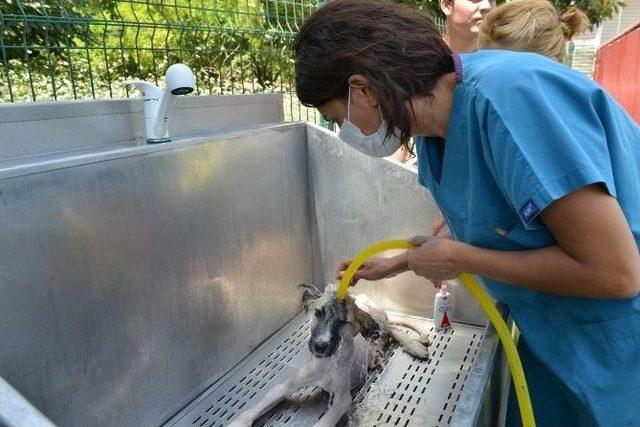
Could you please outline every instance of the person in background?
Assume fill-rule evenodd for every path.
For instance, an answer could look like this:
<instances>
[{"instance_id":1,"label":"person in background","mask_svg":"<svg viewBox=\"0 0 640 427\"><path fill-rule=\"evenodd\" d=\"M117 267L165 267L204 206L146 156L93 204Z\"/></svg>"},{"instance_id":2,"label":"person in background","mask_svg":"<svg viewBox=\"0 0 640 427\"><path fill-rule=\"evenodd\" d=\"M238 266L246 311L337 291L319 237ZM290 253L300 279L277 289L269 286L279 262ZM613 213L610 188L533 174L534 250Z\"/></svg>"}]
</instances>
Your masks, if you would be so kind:
<instances>
[{"instance_id":1,"label":"person in background","mask_svg":"<svg viewBox=\"0 0 640 427\"><path fill-rule=\"evenodd\" d=\"M446 28L444 36L444 40L453 53L471 53L478 49L478 38L482 22L495 4L495 0L440 0L440 7L446 18Z\"/></svg>"},{"instance_id":2,"label":"person in background","mask_svg":"<svg viewBox=\"0 0 640 427\"><path fill-rule=\"evenodd\" d=\"M515 0L504 4L491 11L481 23L479 37L479 48L484 49L502 49L537 53L564 63L567 58L566 54L567 50L566 44L572 37L585 31L589 25L589 20L585 13L574 6L569 7L562 15L558 14L553 4L546 0Z\"/></svg>"},{"instance_id":3,"label":"person in background","mask_svg":"<svg viewBox=\"0 0 640 427\"><path fill-rule=\"evenodd\" d=\"M445 17L446 21L446 27L443 39L453 53L469 53L478 49L478 38L480 30L480 26L484 18L495 5L495 0L440 0L439 3L441 10ZM401 163L406 163L413 158L409 149L405 147L402 147L392 155L392 158ZM439 225L444 224L444 220L440 214L433 228L437 229Z\"/></svg>"}]
</instances>

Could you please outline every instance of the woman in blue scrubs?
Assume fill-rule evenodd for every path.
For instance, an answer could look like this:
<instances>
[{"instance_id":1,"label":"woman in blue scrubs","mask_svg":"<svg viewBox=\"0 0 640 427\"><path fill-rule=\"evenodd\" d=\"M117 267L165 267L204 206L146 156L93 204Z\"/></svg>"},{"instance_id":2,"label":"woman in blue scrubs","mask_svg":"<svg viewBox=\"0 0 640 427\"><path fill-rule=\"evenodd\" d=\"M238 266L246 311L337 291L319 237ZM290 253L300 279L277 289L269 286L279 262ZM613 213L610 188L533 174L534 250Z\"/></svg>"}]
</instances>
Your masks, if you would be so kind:
<instances>
[{"instance_id":1,"label":"woman in blue scrubs","mask_svg":"<svg viewBox=\"0 0 640 427\"><path fill-rule=\"evenodd\" d=\"M340 124L340 139L369 155L384 157L418 134L419 181L430 190L456 239L418 237L411 239L421 247L398 257L372 260L358 271L356 278L374 280L409 270L430 280L450 280L463 271L481 276L491 295L508 305L522 333L519 346L539 426L640 426L640 203L640 128L603 89L581 74L541 55L495 50L453 56L432 23L419 13L388 3L365 0L337 0L318 10L303 25L295 44L297 95L304 104L318 108L325 117ZM514 425L518 417L508 417Z\"/></svg>"}]
</instances>

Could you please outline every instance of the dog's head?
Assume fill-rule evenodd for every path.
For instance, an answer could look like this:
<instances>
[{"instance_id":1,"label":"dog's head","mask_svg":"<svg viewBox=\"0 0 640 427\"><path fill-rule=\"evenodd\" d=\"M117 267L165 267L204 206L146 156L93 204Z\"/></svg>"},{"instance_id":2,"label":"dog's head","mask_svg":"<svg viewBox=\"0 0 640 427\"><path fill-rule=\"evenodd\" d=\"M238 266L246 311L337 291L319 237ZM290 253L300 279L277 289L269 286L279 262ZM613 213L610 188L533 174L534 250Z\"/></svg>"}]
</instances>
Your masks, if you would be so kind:
<instances>
[{"instance_id":1,"label":"dog's head","mask_svg":"<svg viewBox=\"0 0 640 427\"><path fill-rule=\"evenodd\" d=\"M304 288L303 301L305 312L313 311L313 320L310 339L308 344L311 352L317 357L331 357L345 340L352 340L354 336L361 332L367 339L372 334L377 334L379 330L377 323L365 312L359 309L353 299L349 295L342 304L335 299L335 286L329 284L323 292L310 285L303 284L299 286Z\"/></svg>"}]
</instances>

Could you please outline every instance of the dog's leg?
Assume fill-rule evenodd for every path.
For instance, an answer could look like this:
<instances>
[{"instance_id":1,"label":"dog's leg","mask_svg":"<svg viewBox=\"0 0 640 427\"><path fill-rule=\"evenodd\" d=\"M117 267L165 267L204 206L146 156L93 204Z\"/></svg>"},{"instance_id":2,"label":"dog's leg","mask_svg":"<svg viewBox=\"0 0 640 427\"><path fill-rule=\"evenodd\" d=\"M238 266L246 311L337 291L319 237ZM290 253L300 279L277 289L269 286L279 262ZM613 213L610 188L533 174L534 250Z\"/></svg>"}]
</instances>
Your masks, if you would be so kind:
<instances>
[{"instance_id":1,"label":"dog's leg","mask_svg":"<svg viewBox=\"0 0 640 427\"><path fill-rule=\"evenodd\" d=\"M271 409L280 402L286 398L298 388L293 386L290 381L275 386L254 406L244 412L229 425L229 427L248 427L252 425L255 420L263 414Z\"/></svg>"},{"instance_id":2,"label":"dog's leg","mask_svg":"<svg viewBox=\"0 0 640 427\"><path fill-rule=\"evenodd\" d=\"M332 403L325 414L322 417L313 427L335 427L339 420L346 414L350 407L352 402L352 398L349 389L349 385L346 383L346 392L342 390L334 394Z\"/></svg>"},{"instance_id":3,"label":"dog's leg","mask_svg":"<svg viewBox=\"0 0 640 427\"><path fill-rule=\"evenodd\" d=\"M299 370L294 377L287 381L275 386L255 405L245 411L228 426L231 427L250 427L256 419L274 407L293 393L301 388L313 385L317 380L317 370L313 363L314 359L311 357L309 363Z\"/></svg>"},{"instance_id":4,"label":"dog's leg","mask_svg":"<svg viewBox=\"0 0 640 427\"><path fill-rule=\"evenodd\" d=\"M352 398L350 390L350 381L348 373L347 375L340 377L339 382L333 384L333 394L329 408L313 427L334 427L350 408L352 402Z\"/></svg>"},{"instance_id":5,"label":"dog's leg","mask_svg":"<svg viewBox=\"0 0 640 427\"><path fill-rule=\"evenodd\" d=\"M406 334L394 325L389 325L389 330L396 341L401 345L405 352L417 358L425 360L429 360L429 352L428 347L423 344L419 339L412 338Z\"/></svg>"},{"instance_id":6,"label":"dog's leg","mask_svg":"<svg viewBox=\"0 0 640 427\"><path fill-rule=\"evenodd\" d=\"M416 325L415 323L408 320L403 319L403 318L387 312L388 319L388 323L392 325L405 327L414 331L419 335L419 340L426 346L430 345L429 333L425 330Z\"/></svg>"}]
</instances>

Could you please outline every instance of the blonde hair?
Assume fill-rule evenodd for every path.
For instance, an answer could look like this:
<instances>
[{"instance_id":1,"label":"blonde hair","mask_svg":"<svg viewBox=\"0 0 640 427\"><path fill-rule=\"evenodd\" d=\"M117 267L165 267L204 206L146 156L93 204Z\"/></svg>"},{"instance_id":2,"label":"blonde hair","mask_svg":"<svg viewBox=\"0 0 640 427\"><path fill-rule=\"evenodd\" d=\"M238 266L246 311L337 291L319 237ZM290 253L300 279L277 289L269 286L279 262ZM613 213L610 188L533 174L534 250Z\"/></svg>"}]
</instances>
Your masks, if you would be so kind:
<instances>
[{"instance_id":1,"label":"blonde hair","mask_svg":"<svg viewBox=\"0 0 640 427\"><path fill-rule=\"evenodd\" d=\"M497 7L487 14L481 25L479 37L479 48L500 48L538 53L562 62L566 61L566 41L570 40L573 36L586 30L589 25L589 21L586 15L575 6L570 6L563 15L559 16L554 6L548 0L514 0Z\"/></svg>"}]
</instances>

